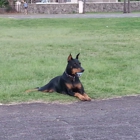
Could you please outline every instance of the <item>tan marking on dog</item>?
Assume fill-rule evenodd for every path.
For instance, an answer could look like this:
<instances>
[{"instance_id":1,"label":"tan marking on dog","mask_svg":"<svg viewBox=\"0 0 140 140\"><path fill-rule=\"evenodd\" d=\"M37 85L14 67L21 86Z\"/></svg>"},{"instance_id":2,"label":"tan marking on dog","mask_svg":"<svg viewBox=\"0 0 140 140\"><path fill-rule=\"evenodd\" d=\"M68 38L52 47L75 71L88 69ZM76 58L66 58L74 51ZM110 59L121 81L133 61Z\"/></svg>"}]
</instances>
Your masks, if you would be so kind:
<instances>
[{"instance_id":1,"label":"tan marking on dog","mask_svg":"<svg viewBox=\"0 0 140 140\"><path fill-rule=\"evenodd\" d=\"M82 86L81 83L77 83L79 84L75 84L74 87L75 88L81 89Z\"/></svg>"},{"instance_id":2,"label":"tan marking on dog","mask_svg":"<svg viewBox=\"0 0 140 140\"><path fill-rule=\"evenodd\" d=\"M86 101L86 98L82 95L79 93L75 93L75 95L74 96L78 98L82 101Z\"/></svg>"},{"instance_id":3,"label":"tan marking on dog","mask_svg":"<svg viewBox=\"0 0 140 140\"><path fill-rule=\"evenodd\" d=\"M52 89L49 90L45 90L42 92L50 92L50 93L55 91Z\"/></svg>"},{"instance_id":4,"label":"tan marking on dog","mask_svg":"<svg viewBox=\"0 0 140 140\"><path fill-rule=\"evenodd\" d=\"M38 89L32 89L24 91L27 93L31 92L38 91Z\"/></svg>"},{"instance_id":5,"label":"tan marking on dog","mask_svg":"<svg viewBox=\"0 0 140 140\"><path fill-rule=\"evenodd\" d=\"M87 101L91 101L91 99L85 92L83 95L86 99Z\"/></svg>"},{"instance_id":6,"label":"tan marking on dog","mask_svg":"<svg viewBox=\"0 0 140 140\"><path fill-rule=\"evenodd\" d=\"M74 74L74 75L79 72L81 72L81 69L79 68L73 68L72 70L72 74Z\"/></svg>"},{"instance_id":7,"label":"tan marking on dog","mask_svg":"<svg viewBox=\"0 0 140 140\"><path fill-rule=\"evenodd\" d=\"M69 89L72 89L73 87L73 85L68 83L66 83L66 87Z\"/></svg>"}]
</instances>

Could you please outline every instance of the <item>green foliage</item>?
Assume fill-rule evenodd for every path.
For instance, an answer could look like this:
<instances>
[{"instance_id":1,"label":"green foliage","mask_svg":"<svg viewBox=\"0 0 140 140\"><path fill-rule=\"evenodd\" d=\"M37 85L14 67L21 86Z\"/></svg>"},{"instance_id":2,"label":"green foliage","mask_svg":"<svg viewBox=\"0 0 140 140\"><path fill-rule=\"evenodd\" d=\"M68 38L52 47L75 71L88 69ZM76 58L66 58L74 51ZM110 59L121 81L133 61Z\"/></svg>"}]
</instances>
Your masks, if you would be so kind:
<instances>
[{"instance_id":1,"label":"green foliage","mask_svg":"<svg viewBox=\"0 0 140 140\"><path fill-rule=\"evenodd\" d=\"M8 4L8 0L0 0L0 8L3 8L7 6Z\"/></svg>"},{"instance_id":2,"label":"green foliage","mask_svg":"<svg viewBox=\"0 0 140 140\"><path fill-rule=\"evenodd\" d=\"M140 18L94 19L25 19L27 20L8 19L0 18L0 32L1 30L0 39L0 102L7 103L11 102L36 101L36 100L43 101L75 101L75 98L55 93L50 94L48 93L33 92L28 94L25 93L25 90L42 86L48 82L52 78L58 75L61 75L65 69L67 62L67 57L71 52L73 56L80 52L81 54L79 58L85 70L85 71L81 78L83 84L88 95L94 99L99 99L111 97L138 94L140 93L140 53L139 49L140 39Z\"/></svg>"}]
</instances>

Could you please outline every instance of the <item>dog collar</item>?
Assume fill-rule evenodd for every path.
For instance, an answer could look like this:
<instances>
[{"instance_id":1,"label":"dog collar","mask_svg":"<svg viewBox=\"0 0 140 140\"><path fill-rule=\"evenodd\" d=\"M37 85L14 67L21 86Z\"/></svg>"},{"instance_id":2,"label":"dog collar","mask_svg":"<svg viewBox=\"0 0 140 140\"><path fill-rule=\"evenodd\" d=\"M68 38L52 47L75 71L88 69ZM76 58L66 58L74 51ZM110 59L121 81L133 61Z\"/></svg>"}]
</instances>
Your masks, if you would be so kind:
<instances>
[{"instance_id":1,"label":"dog collar","mask_svg":"<svg viewBox=\"0 0 140 140\"><path fill-rule=\"evenodd\" d=\"M65 74L73 80L71 81L75 81L75 76L73 76L69 75L65 70Z\"/></svg>"}]
</instances>

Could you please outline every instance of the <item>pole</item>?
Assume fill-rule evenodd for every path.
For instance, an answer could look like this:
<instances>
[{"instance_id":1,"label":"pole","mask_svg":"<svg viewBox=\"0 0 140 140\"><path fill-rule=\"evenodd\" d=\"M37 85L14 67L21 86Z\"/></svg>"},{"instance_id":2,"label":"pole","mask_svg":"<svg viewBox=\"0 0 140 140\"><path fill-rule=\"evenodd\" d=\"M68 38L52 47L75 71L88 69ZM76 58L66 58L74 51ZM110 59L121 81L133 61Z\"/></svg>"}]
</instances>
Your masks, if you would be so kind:
<instances>
[{"instance_id":1,"label":"pole","mask_svg":"<svg viewBox=\"0 0 140 140\"><path fill-rule=\"evenodd\" d=\"M84 1L83 12L84 15L85 13L85 12L86 0L82 0Z\"/></svg>"},{"instance_id":2,"label":"pole","mask_svg":"<svg viewBox=\"0 0 140 140\"><path fill-rule=\"evenodd\" d=\"M128 0L128 13L130 13L130 0Z\"/></svg>"},{"instance_id":3,"label":"pole","mask_svg":"<svg viewBox=\"0 0 140 140\"><path fill-rule=\"evenodd\" d=\"M124 0L124 4L123 13L127 13L126 8L126 0Z\"/></svg>"}]
</instances>

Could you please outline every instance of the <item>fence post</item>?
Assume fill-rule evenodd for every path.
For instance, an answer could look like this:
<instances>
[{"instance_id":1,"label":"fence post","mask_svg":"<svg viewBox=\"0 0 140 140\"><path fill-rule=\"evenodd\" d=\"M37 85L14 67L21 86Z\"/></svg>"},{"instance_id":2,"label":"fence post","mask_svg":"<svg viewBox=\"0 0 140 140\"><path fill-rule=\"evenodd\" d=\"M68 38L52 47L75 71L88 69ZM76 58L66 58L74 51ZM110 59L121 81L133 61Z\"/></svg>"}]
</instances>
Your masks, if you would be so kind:
<instances>
[{"instance_id":1,"label":"fence post","mask_svg":"<svg viewBox=\"0 0 140 140\"><path fill-rule=\"evenodd\" d=\"M83 12L83 1L81 0L79 0L79 13L82 14Z\"/></svg>"},{"instance_id":2,"label":"fence post","mask_svg":"<svg viewBox=\"0 0 140 140\"><path fill-rule=\"evenodd\" d=\"M17 12L20 12L21 10L21 2L17 1L15 4L15 8Z\"/></svg>"}]
</instances>

